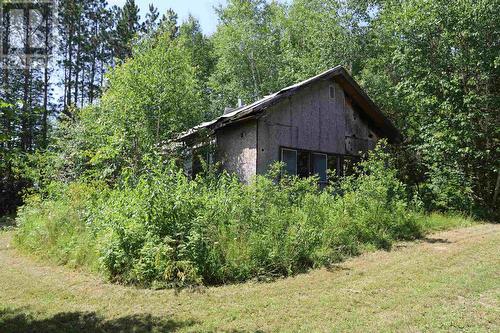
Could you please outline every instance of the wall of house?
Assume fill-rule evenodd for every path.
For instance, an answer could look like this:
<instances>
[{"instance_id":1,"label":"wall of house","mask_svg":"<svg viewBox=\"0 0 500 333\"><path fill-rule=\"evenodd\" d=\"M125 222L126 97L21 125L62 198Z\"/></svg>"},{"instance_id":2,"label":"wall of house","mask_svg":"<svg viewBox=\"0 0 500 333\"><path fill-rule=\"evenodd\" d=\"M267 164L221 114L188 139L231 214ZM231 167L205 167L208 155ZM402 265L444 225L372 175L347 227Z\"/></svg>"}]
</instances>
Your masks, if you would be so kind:
<instances>
[{"instance_id":1,"label":"wall of house","mask_svg":"<svg viewBox=\"0 0 500 333\"><path fill-rule=\"evenodd\" d=\"M359 112L356 107L352 105L351 101L346 97L344 102L345 120L345 153L351 155L357 156L369 150L374 149L379 138L379 137L370 127L367 120L363 118L363 113Z\"/></svg>"},{"instance_id":2,"label":"wall of house","mask_svg":"<svg viewBox=\"0 0 500 333\"><path fill-rule=\"evenodd\" d=\"M216 143L217 149L216 156L216 160L222 163L222 166L226 171L237 173L242 181L247 182L256 174L257 144L257 120L252 120L244 123L237 124L218 130L216 134Z\"/></svg>"},{"instance_id":3,"label":"wall of house","mask_svg":"<svg viewBox=\"0 0 500 333\"><path fill-rule=\"evenodd\" d=\"M258 119L257 144L257 173L265 173L271 164L280 159L280 147L286 147L335 154L358 155L362 152L374 147L378 138L370 129L366 121L355 109L345 97L342 87L333 81L319 81L267 110L262 117ZM334 88L334 97L330 98L330 88L333 84Z\"/></svg>"}]
</instances>

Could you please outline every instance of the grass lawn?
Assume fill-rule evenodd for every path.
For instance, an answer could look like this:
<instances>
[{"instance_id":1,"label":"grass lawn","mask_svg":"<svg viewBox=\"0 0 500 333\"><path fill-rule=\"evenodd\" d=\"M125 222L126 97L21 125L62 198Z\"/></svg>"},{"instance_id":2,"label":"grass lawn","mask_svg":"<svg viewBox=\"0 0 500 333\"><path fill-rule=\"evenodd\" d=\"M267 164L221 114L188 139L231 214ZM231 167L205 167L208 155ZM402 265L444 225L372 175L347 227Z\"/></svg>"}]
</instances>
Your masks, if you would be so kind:
<instances>
[{"instance_id":1,"label":"grass lawn","mask_svg":"<svg viewBox=\"0 0 500 333\"><path fill-rule=\"evenodd\" d=\"M269 283L249 283L177 292L170 290L152 291L106 283L95 276L42 262L20 254L11 246L12 230L0 231L0 332L197 332L216 331L239 332L299 331L303 332L366 331L445 332L500 332L500 225L483 224L465 228L437 233L424 240L398 244L391 252L377 251L354 258L336 266Z\"/></svg>"}]
</instances>

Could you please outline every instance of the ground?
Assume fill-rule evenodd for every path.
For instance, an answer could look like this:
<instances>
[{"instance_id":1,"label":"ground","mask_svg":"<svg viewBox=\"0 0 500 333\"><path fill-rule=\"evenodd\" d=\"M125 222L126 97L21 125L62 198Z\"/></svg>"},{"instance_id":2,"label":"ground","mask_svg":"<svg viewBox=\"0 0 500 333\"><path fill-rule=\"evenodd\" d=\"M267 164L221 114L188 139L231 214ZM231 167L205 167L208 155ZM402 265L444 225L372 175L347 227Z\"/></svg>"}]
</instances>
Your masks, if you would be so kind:
<instances>
[{"instance_id":1,"label":"ground","mask_svg":"<svg viewBox=\"0 0 500 333\"><path fill-rule=\"evenodd\" d=\"M299 332L372 331L437 332L496 332L500 331L500 225L484 224L438 233L418 242L400 243L389 252L381 251L365 254L328 269L313 270L309 273L268 283L257 282L177 292L170 290L153 291L106 283L97 276L41 262L20 254L11 245L13 231L0 231L0 332L181 332L202 331L251 332L288 331Z\"/></svg>"}]
</instances>

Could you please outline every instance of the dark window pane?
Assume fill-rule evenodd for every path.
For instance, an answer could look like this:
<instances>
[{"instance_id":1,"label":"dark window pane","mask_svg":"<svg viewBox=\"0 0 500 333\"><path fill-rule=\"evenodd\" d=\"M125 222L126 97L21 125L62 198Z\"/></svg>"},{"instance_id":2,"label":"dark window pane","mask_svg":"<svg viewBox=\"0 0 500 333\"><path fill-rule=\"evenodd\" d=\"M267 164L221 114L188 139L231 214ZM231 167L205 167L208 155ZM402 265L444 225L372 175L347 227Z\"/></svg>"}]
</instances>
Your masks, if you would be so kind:
<instances>
[{"instance_id":1,"label":"dark window pane","mask_svg":"<svg viewBox=\"0 0 500 333\"><path fill-rule=\"evenodd\" d=\"M289 175L296 175L297 173L297 151L288 149L282 149L282 160L285 164L285 172Z\"/></svg>"},{"instance_id":2,"label":"dark window pane","mask_svg":"<svg viewBox=\"0 0 500 333\"><path fill-rule=\"evenodd\" d=\"M204 163L206 166L210 166L214 164L213 153L213 146L207 145L192 149L192 177L195 178L197 174L203 173Z\"/></svg>"},{"instance_id":3,"label":"dark window pane","mask_svg":"<svg viewBox=\"0 0 500 333\"><path fill-rule=\"evenodd\" d=\"M326 172L327 168L327 155L323 154L317 154L313 153L312 155L313 173L314 175L318 175L321 182L326 182L327 178Z\"/></svg>"},{"instance_id":4,"label":"dark window pane","mask_svg":"<svg viewBox=\"0 0 500 333\"><path fill-rule=\"evenodd\" d=\"M335 155L329 155L328 158L328 170L334 174L338 176L340 175L339 172L339 157Z\"/></svg>"},{"instance_id":5,"label":"dark window pane","mask_svg":"<svg viewBox=\"0 0 500 333\"><path fill-rule=\"evenodd\" d=\"M296 155L298 155L297 160L297 173L299 177L309 177L310 175L310 156L309 152L301 151Z\"/></svg>"},{"instance_id":6,"label":"dark window pane","mask_svg":"<svg viewBox=\"0 0 500 333\"><path fill-rule=\"evenodd\" d=\"M203 171L203 165L202 163L203 157L198 149L196 149L193 151L192 162L192 177L194 178Z\"/></svg>"},{"instance_id":7,"label":"dark window pane","mask_svg":"<svg viewBox=\"0 0 500 333\"><path fill-rule=\"evenodd\" d=\"M332 85L330 85L329 88L330 98L333 99L335 98L335 87Z\"/></svg>"}]
</instances>

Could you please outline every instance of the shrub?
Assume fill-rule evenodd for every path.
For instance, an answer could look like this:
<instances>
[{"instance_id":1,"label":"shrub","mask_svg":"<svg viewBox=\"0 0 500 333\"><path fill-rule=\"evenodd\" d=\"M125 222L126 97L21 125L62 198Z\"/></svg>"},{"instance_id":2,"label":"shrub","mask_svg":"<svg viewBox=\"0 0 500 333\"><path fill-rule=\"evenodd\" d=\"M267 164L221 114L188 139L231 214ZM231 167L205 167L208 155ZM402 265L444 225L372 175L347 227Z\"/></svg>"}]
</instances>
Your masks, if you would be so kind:
<instances>
[{"instance_id":1,"label":"shrub","mask_svg":"<svg viewBox=\"0 0 500 333\"><path fill-rule=\"evenodd\" d=\"M464 172L460 170L459 166L440 165L438 166L432 166L428 172L428 180L422 184L422 190L426 202L430 211L437 211L466 212L470 214L474 213L476 208L475 204L474 192L472 187L473 181L467 178Z\"/></svg>"},{"instance_id":2,"label":"shrub","mask_svg":"<svg viewBox=\"0 0 500 333\"><path fill-rule=\"evenodd\" d=\"M172 165L154 164L139 176L127 178L115 189L77 183L62 188L61 193L43 201L34 196L20 212L17 240L20 246L33 252L56 258L58 262L96 267L113 281L151 287L174 287L202 284L215 284L243 281L254 278L263 279L293 274L338 261L347 256L358 254L365 248L389 248L395 240L416 238L422 234L424 225L421 216L407 204L405 187L397 180L387 155L381 148L370 154L368 161L361 163L356 177L348 177L323 189L318 189L316 178L279 177L279 166L274 167L266 176L258 176L248 185L241 184L235 177L225 174L190 180Z\"/></svg>"}]
</instances>

